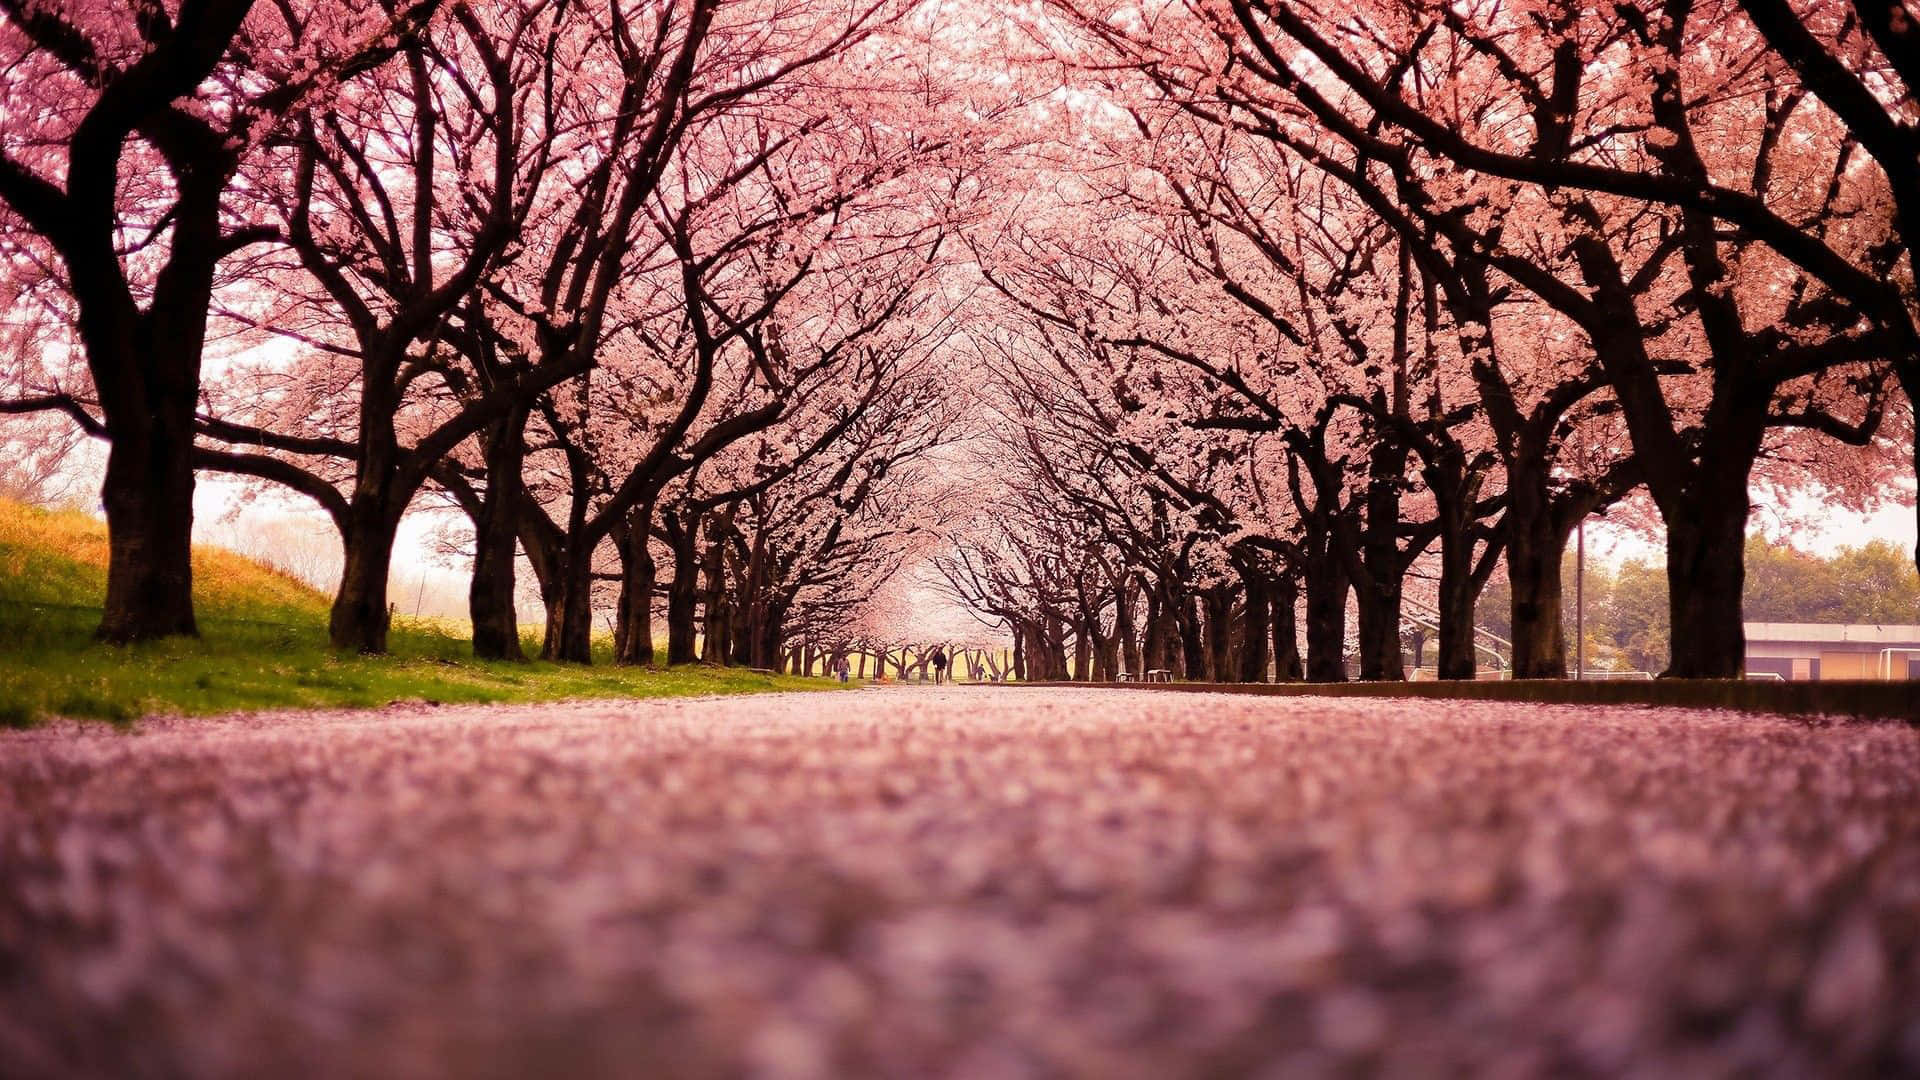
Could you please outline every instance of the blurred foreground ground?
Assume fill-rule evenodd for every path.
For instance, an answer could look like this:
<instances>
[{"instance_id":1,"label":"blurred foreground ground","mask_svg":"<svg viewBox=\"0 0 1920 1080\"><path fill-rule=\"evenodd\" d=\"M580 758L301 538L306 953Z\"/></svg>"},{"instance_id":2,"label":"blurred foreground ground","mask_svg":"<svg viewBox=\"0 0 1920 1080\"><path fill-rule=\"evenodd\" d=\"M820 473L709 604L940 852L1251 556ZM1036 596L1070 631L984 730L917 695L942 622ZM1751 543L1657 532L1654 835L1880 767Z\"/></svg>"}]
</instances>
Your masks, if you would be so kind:
<instances>
[{"instance_id":1,"label":"blurred foreground ground","mask_svg":"<svg viewBox=\"0 0 1920 1080\"><path fill-rule=\"evenodd\" d=\"M399 710L144 722L137 736L69 725L0 735L0 1076L1097 1076L1613 1073L1788 1076L1920 1072L1920 730L1673 710L1006 688L898 689L831 695Z\"/></svg>"}]
</instances>

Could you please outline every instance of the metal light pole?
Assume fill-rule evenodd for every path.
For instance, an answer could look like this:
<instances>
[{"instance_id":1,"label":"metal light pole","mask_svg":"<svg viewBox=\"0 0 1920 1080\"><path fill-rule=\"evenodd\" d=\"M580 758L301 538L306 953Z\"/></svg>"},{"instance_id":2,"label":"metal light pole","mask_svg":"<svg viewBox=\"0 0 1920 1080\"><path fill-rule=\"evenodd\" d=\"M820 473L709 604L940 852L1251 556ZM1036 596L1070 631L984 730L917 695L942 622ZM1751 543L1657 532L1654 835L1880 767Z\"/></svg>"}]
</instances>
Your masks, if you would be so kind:
<instances>
[{"instance_id":1,"label":"metal light pole","mask_svg":"<svg viewBox=\"0 0 1920 1080\"><path fill-rule=\"evenodd\" d=\"M1577 527L1576 558L1576 656L1575 677L1576 681L1583 680L1584 672L1584 516Z\"/></svg>"}]
</instances>

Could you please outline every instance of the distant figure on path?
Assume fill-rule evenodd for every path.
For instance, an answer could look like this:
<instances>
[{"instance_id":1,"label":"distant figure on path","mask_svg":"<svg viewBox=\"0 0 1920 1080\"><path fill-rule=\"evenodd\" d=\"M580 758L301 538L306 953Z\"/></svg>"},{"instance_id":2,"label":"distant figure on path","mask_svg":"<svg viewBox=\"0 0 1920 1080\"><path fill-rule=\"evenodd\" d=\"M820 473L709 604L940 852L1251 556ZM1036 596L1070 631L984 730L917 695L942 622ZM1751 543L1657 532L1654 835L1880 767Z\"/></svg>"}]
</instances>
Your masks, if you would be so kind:
<instances>
[{"instance_id":1,"label":"distant figure on path","mask_svg":"<svg viewBox=\"0 0 1920 1080\"><path fill-rule=\"evenodd\" d=\"M849 682L849 663L847 657L843 654L836 659L832 670L842 684Z\"/></svg>"},{"instance_id":2,"label":"distant figure on path","mask_svg":"<svg viewBox=\"0 0 1920 1080\"><path fill-rule=\"evenodd\" d=\"M942 648L937 646L931 658L931 663L934 669L935 681L937 685L943 682L948 660Z\"/></svg>"}]
</instances>

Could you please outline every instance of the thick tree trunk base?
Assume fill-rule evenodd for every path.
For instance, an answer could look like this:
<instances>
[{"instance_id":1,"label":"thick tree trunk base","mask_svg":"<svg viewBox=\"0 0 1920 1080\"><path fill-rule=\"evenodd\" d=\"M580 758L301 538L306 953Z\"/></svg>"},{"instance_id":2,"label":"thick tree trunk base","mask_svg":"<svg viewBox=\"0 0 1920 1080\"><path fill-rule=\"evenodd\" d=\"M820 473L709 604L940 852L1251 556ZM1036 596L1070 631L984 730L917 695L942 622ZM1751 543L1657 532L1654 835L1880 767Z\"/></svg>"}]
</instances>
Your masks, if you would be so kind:
<instances>
[{"instance_id":1,"label":"thick tree trunk base","mask_svg":"<svg viewBox=\"0 0 1920 1080\"><path fill-rule=\"evenodd\" d=\"M502 546L483 537L480 542L469 592L469 611L472 624L472 646L474 654L478 659L524 662L526 658L520 639L514 600L514 538L509 531Z\"/></svg>"},{"instance_id":2,"label":"thick tree trunk base","mask_svg":"<svg viewBox=\"0 0 1920 1080\"><path fill-rule=\"evenodd\" d=\"M652 621L652 600L656 582L657 568L647 545L646 518L642 512L620 543L622 574L615 639L615 663L623 665L652 667L655 662L655 645Z\"/></svg>"},{"instance_id":3,"label":"thick tree trunk base","mask_svg":"<svg viewBox=\"0 0 1920 1080\"><path fill-rule=\"evenodd\" d=\"M1324 560L1319 574L1310 573L1307 584L1306 625L1306 676L1308 682L1321 683L1343 682L1347 680L1345 657L1346 600L1350 584L1345 574L1332 567L1333 559Z\"/></svg>"},{"instance_id":4,"label":"thick tree trunk base","mask_svg":"<svg viewBox=\"0 0 1920 1080\"><path fill-rule=\"evenodd\" d=\"M476 618L473 625L472 647L475 657L480 660L501 661L524 663L527 659L518 631L517 617L513 613L510 602L501 609L499 617L490 619Z\"/></svg>"},{"instance_id":5,"label":"thick tree trunk base","mask_svg":"<svg viewBox=\"0 0 1920 1080\"><path fill-rule=\"evenodd\" d=\"M476 523L476 554L469 594L469 611L472 624L472 645L475 657L485 660L525 661L514 602L517 543L517 501L521 491L526 413L516 409L489 431L487 455L487 487Z\"/></svg>"},{"instance_id":6,"label":"thick tree trunk base","mask_svg":"<svg viewBox=\"0 0 1920 1080\"><path fill-rule=\"evenodd\" d=\"M1454 681L1473 680L1477 674L1477 662L1473 628L1474 608L1472 596L1449 596L1443 590L1440 612L1440 632L1436 648L1436 674L1439 679Z\"/></svg>"},{"instance_id":7,"label":"thick tree trunk base","mask_svg":"<svg viewBox=\"0 0 1920 1080\"><path fill-rule=\"evenodd\" d=\"M329 636L332 648L366 654L387 653L390 624L388 589L394 529L368 520L347 537L343 575L330 613Z\"/></svg>"},{"instance_id":8,"label":"thick tree trunk base","mask_svg":"<svg viewBox=\"0 0 1920 1080\"><path fill-rule=\"evenodd\" d=\"M1561 679L1568 675L1566 635L1561 612L1563 589L1561 562L1565 545L1554 526L1543 518L1536 522L1517 520L1512 523L1506 557L1511 596L1510 611L1513 657L1513 679Z\"/></svg>"},{"instance_id":9,"label":"thick tree trunk base","mask_svg":"<svg viewBox=\"0 0 1920 1080\"><path fill-rule=\"evenodd\" d=\"M590 565L575 565L570 562L565 568L559 601L556 607L557 625L550 619L549 632L543 646L543 659L564 663L591 664L592 622Z\"/></svg>"},{"instance_id":10,"label":"thick tree trunk base","mask_svg":"<svg viewBox=\"0 0 1920 1080\"><path fill-rule=\"evenodd\" d=\"M1746 515L1744 503L1734 512L1716 512L1703 507L1696 522L1668 522L1668 581L1670 593L1671 661L1662 678L1737 679L1744 673L1745 638L1742 617L1744 574L1744 535Z\"/></svg>"},{"instance_id":11,"label":"thick tree trunk base","mask_svg":"<svg viewBox=\"0 0 1920 1080\"><path fill-rule=\"evenodd\" d=\"M1272 603L1275 675L1276 682L1298 682L1304 678L1304 668L1298 642L1296 605L1298 589L1291 579L1283 579L1275 591Z\"/></svg>"},{"instance_id":12,"label":"thick tree trunk base","mask_svg":"<svg viewBox=\"0 0 1920 1080\"><path fill-rule=\"evenodd\" d=\"M1472 580L1471 542L1463 536L1443 545L1441 578L1438 599L1438 635L1436 659L1436 671L1438 679L1456 681L1475 679L1477 671L1475 635L1476 588Z\"/></svg>"},{"instance_id":13,"label":"thick tree trunk base","mask_svg":"<svg viewBox=\"0 0 1920 1080\"><path fill-rule=\"evenodd\" d=\"M1399 634L1401 601L1398 591L1386 595L1362 596L1359 611L1358 641L1361 681L1405 681L1406 675Z\"/></svg>"},{"instance_id":14,"label":"thick tree trunk base","mask_svg":"<svg viewBox=\"0 0 1920 1080\"><path fill-rule=\"evenodd\" d=\"M131 449L116 443L110 452L102 499L108 523L109 561L102 621L94 636L107 643L122 644L174 636L199 636L193 607L191 545L194 476L186 453L172 454L167 447Z\"/></svg>"},{"instance_id":15,"label":"thick tree trunk base","mask_svg":"<svg viewBox=\"0 0 1920 1080\"><path fill-rule=\"evenodd\" d=\"M676 588L670 595L667 616L668 638L668 665L692 664L697 661L697 637L695 617L696 608L693 597L683 597Z\"/></svg>"}]
</instances>

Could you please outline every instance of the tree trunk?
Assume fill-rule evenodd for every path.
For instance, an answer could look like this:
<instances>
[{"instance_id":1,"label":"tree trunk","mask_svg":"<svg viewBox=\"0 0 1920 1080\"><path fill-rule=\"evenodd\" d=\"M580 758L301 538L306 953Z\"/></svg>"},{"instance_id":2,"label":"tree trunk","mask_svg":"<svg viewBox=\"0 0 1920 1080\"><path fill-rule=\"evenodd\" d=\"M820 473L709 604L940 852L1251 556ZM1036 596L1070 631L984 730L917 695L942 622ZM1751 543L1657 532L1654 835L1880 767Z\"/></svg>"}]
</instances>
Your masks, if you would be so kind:
<instances>
[{"instance_id":1,"label":"tree trunk","mask_svg":"<svg viewBox=\"0 0 1920 1080\"><path fill-rule=\"evenodd\" d=\"M1163 601L1161 590L1157 586L1146 593L1146 628L1141 671L1158 670L1171 670L1171 640L1174 635L1170 630L1167 606Z\"/></svg>"},{"instance_id":2,"label":"tree trunk","mask_svg":"<svg viewBox=\"0 0 1920 1080\"><path fill-rule=\"evenodd\" d=\"M1203 642L1197 598L1189 594L1178 599L1176 610L1179 623L1179 634L1184 663L1185 678L1191 681L1204 681L1208 679L1206 650Z\"/></svg>"},{"instance_id":3,"label":"tree trunk","mask_svg":"<svg viewBox=\"0 0 1920 1080\"><path fill-rule=\"evenodd\" d=\"M111 442L101 498L108 525L109 546L106 591L97 639L118 644L198 633L192 595L193 447L207 320L215 276L222 251L222 193L236 163L228 150L209 147L197 153L193 168L175 176L178 197L166 215L172 225L145 314L139 311L113 240L116 178L110 170L67 179L68 197L59 227L81 243L63 254L67 285L75 300L76 326ZM206 43L196 38L193 44L158 47L177 61ZM101 128L84 121L80 126L103 134L119 122L108 118ZM180 73L211 67L189 59ZM41 219L29 226L44 232L50 222ZM162 107L158 96L139 107Z\"/></svg>"},{"instance_id":4,"label":"tree trunk","mask_svg":"<svg viewBox=\"0 0 1920 1080\"><path fill-rule=\"evenodd\" d=\"M387 506L386 492L362 493L349 507L344 543L344 560L342 576L330 614L329 635L332 648L379 655L387 651L390 614L388 591L392 553L400 512Z\"/></svg>"},{"instance_id":5,"label":"tree trunk","mask_svg":"<svg viewBox=\"0 0 1920 1080\"><path fill-rule=\"evenodd\" d=\"M751 593L737 586L726 594L727 622L727 638L725 642L725 663L752 666L766 666L755 661L757 643L763 622L762 602L752 597Z\"/></svg>"},{"instance_id":6,"label":"tree trunk","mask_svg":"<svg viewBox=\"0 0 1920 1080\"><path fill-rule=\"evenodd\" d=\"M1097 678L1102 681L1111 682L1117 680L1120 662L1120 635L1116 633L1097 640L1095 663Z\"/></svg>"},{"instance_id":7,"label":"tree trunk","mask_svg":"<svg viewBox=\"0 0 1920 1080\"><path fill-rule=\"evenodd\" d=\"M1366 519L1355 554L1365 572L1350 578L1357 602L1357 641L1360 678L1366 681L1404 681L1406 676L1400 640L1404 565L1396 533L1399 525L1400 503L1397 484L1407 456L1399 447L1383 444L1370 455L1370 481L1364 504Z\"/></svg>"},{"instance_id":8,"label":"tree trunk","mask_svg":"<svg viewBox=\"0 0 1920 1080\"><path fill-rule=\"evenodd\" d=\"M733 595L728 591L727 548L734 513L730 508L715 515L707 524L708 545L700 566L703 609L701 659L717 665L727 665L735 660L734 613Z\"/></svg>"},{"instance_id":9,"label":"tree trunk","mask_svg":"<svg viewBox=\"0 0 1920 1080\"><path fill-rule=\"evenodd\" d=\"M1344 655L1346 630L1346 611L1349 582L1345 567L1321 529L1319 538L1314 536L1316 529L1310 528L1306 598L1307 679L1311 682L1343 682L1347 677Z\"/></svg>"},{"instance_id":10,"label":"tree trunk","mask_svg":"<svg viewBox=\"0 0 1920 1080\"><path fill-rule=\"evenodd\" d=\"M1227 682L1235 679L1232 651L1232 612L1235 592L1230 586L1220 585L1208 590L1204 598L1205 612L1205 635L1207 676L1210 681Z\"/></svg>"},{"instance_id":11,"label":"tree trunk","mask_svg":"<svg viewBox=\"0 0 1920 1080\"><path fill-rule=\"evenodd\" d=\"M1713 224L1704 214L1688 209L1681 217L1682 251L1692 285L1709 294L1698 306L1704 339L1713 360L1714 388L1700 428L1684 435L1677 431L1640 336L1622 329L1609 337L1607 326L1587 326L1631 435L1640 471L1667 527L1671 658L1665 678L1739 678L1745 665L1742 608L1744 533L1749 511L1748 482L1765 437L1775 386L1752 376L1760 358L1749 354L1753 343L1729 306L1711 295L1723 276ZM1604 240L1577 239L1574 247L1603 316L1615 325L1643 331Z\"/></svg>"},{"instance_id":12,"label":"tree trunk","mask_svg":"<svg viewBox=\"0 0 1920 1080\"><path fill-rule=\"evenodd\" d=\"M1567 676L1567 643L1562 620L1562 561L1567 538L1554 519L1547 493L1525 478L1516 481L1509 472L1509 504L1505 516L1507 535L1506 561L1510 587L1510 616L1513 653L1512 676L1516 679L1559 679Z\"/></svg>"},{"instance_id":13,"label":"tree trunk","mask_svg":"<svg viewBox=\"0 0 1920 1080\"><path fill-rule=\"evenodd\" d=\"M592 565L591 551L580 551L570 543L562 562L553 600L549 604L549 625L542 653L543 660L589 664L592 660L591 651L592 625L591 619Z\"/></svg>"},{"instance_id":14,"label":"tree trunk","mask_svg":"<svg viewBox=\"0 0 1920 1080\"><path fill-rule=\"evenodd\" d=\"M784 600L769 600L757 627L752 647L753 654L749 661L752 666L777 668L783 638L787 606ZM817 657L813 645L809 642L802 650L803 668L798 674L811 676L816 658L825 662L829 654L821 651Z\"/></svg>"},{"instance_id":15,"label":"tree trunk","mask_svg":"<svg viewBox=\"0 0 1920 1080\"><path fill-rule=\"evenodd\" d=\"M1299 682L1305 676L1299 649L1296 612L1298 587L1289 572L1283 570L1274 581L1271 607L1273 620L1275 677L1277 682Z\"/></svg>"},{"instance_id":16,"label":"tree trunk","mask_svg":"<svg viewBox=\"0 0 1920 1080\"><path fill-rule=\"evenodd\" d=\"M1364 681L1396 681L1405 679L1405 675L1399 640L1399 609L1397 589L1388 590L1384 596L1380 591L1355 588L1357 607L1357 642L1360 679Z\"/></svg>"},{"instance_id":17,"label":"tree trunk","mask_svg":"<svg viewBox=\"0 0 1920 1080\"><path fill-rule=\"evenodd\" d=\"M379 364L369 358L365 368L377 377L363 379L359 402L361 416L355 477L342 531L344 554L343 572L332 609L329 630L330 642L335 649L374 654L386 653L390 616L388 590L392 552L398 525L418 482L404 465L392 419L397 406L389 381L377 375Z\"/></svg>"},{"instance_id":18,"label":"tree trunk","mask_svg":"<svg viewBox=\"0 0 1920 1080\"><path fill-rule=\"evenodd\" d=\"M696 618L699 596L697 554L700 521L697 516L687 515L682 517L670 517L666 524L674 559L674 576L669 585L667 614L668 634L668 661L669 665L695 662L696 658L697 629Z\"/></svg>"},{"instance_id":19,"label":"tree trunk","mask_svg":"<svg viewBox=\"0 0 1920 1080\"><path fill-rule=\"evenodd\" d=\"M540 656L543 660L550 658L551 650L561 637L564 605L562 563L557 560L539 582L540 597L543 608L543 630Z\"/></svg>"},{"instance_id":20,"label":"tree trunk","mask_svg":"<svg viewBox=\"0 0 1920 1080\"><path fill-rule=\"evenodd\" d=\"M1473 680L1477 670L1474 630L1476 599L1471 563L1471 542L1466 542L1467 551L1464 556L1448 550L1451 545L1443 539L1443 564L1438 593L1438 616L1439 630L1436 648L1437 677L1443 680ZM1451 565L1456 558L1467 565Z\"/></svg>"},{"instance_id":21,"label":"tree trunk","mask_svg":"<svg viewBox=\"0 0 1920 1080\"><path fill-rule=\"evenodd\" d=\"M1441 539L1441 570L1438 585L1438 638L1436 652L1437 676L1443 680L1472 680L1476 673L1474 622L1477 590L1473 578L1473 539L1470 532L1472 521L1470 513L1443 504L1438 510L1444 517Z\"/></svg>"},{"instance_id":22,"label":"tree trunk","mask_svg":"<svg viewBox=\"0 0 1920 1080\"><path fill-rule=\"evenodd\" d=\"M1271 616L1271 602L1268 582L1260 573L1252 572L1243 575L1246 597L1240 637L1240 650L1237 681L1252 683L1266 681L1269 657L1268 648L1268 629Z\"/></svg>"},{"instance_id":23,"label":"tree trunk","mask_svg":"<svg viewBox=\"0 0 1920 1080\"><path fill-rule=\"evenodd\" d=\"M1135 601L1131 579L1124 578L1116 590L1116 631L1121 651L1120 661L1124 669L1131 677L1138 678L1142 670L1142 655L1138 639L1134 615Z\"/></svg>"},{"instance_id":24,"label":"tree trunk","mask_svg":"<svg viewBox=\"0 0 1920 1080\"><path fill-rule=\"evenodd\" d=\"M191 530L195 480L191 462L191 399L184 423L155 416L143 424L118 426L110 446L102 499L108 525L109 559L103 617L95 636L104 641L122 643L198 633L192 602Z\"/></svg>"},{"instance_id":25,"label":"tree trunk","mask_svg":"<svg viewBox=\"0 0 1920 1080\"><path fill-rule=\"evenodd\" d=\"M657 567L650 548L648 529L651 515L650 507L642 507L629 514L626 528L617 539L622 571L616 626L615 662L626 665L651 665L655 662L651 605L657 577Z\"/></svg>"},{"instance_id":26,"label":"tree trunk","mask_svg":"<svg viewBox=\"0 0 1920 1080\"><path fill-rule=\"evenodd\" d=\"M523 481L525 410L513 410L488 431L486 457L487 484L475 522L476 551L469 595L473 653L479 659L524 661L514 602L519 500Z\"/></svg>"},{"instance_id":27,"label":"tree trunk","mask_svg":"<svg viewBox=\"0 0 1920 1080\"><path fill-rule=\"evenodd\" d=\"M776 628L770 633L770 624L775 622L776 590L770 580L770 563L764 530L758 530L752 540L749 556L744 566L736 568L737 580L733 594L732 640L734 660L756 668L771 668L778 650L779 632ZM813 651L810 642L805 651L810 661Z\"/></svg>"},{"instance_id":28,"label":"tree trunk","mask_svg":"<svg viewBox=\"0 0 1920 1080\"><path fill-rule=\"evenodd\" d=\"M1736 492L1719 491L1697 500L1692 513L1668 519L1667 571L1671 627L1671 662L1663 677L1738 679L1744 670L1744 629L1742 624L1743 550L1749 507L1743 482Z\"/></svg>"},{"instance_id":29,"label":"tree trunk","mask_svg":"<svg viewBox=\"0 0 1920 1080\"><path fill-rule=\"evenodd\" d=\"M730 659L731 608L725 586L724 549L720 541L711 541L701 565L703 584L703 608L701 658L705 662L723 665Z\"/></svg>"}]
</instances>

